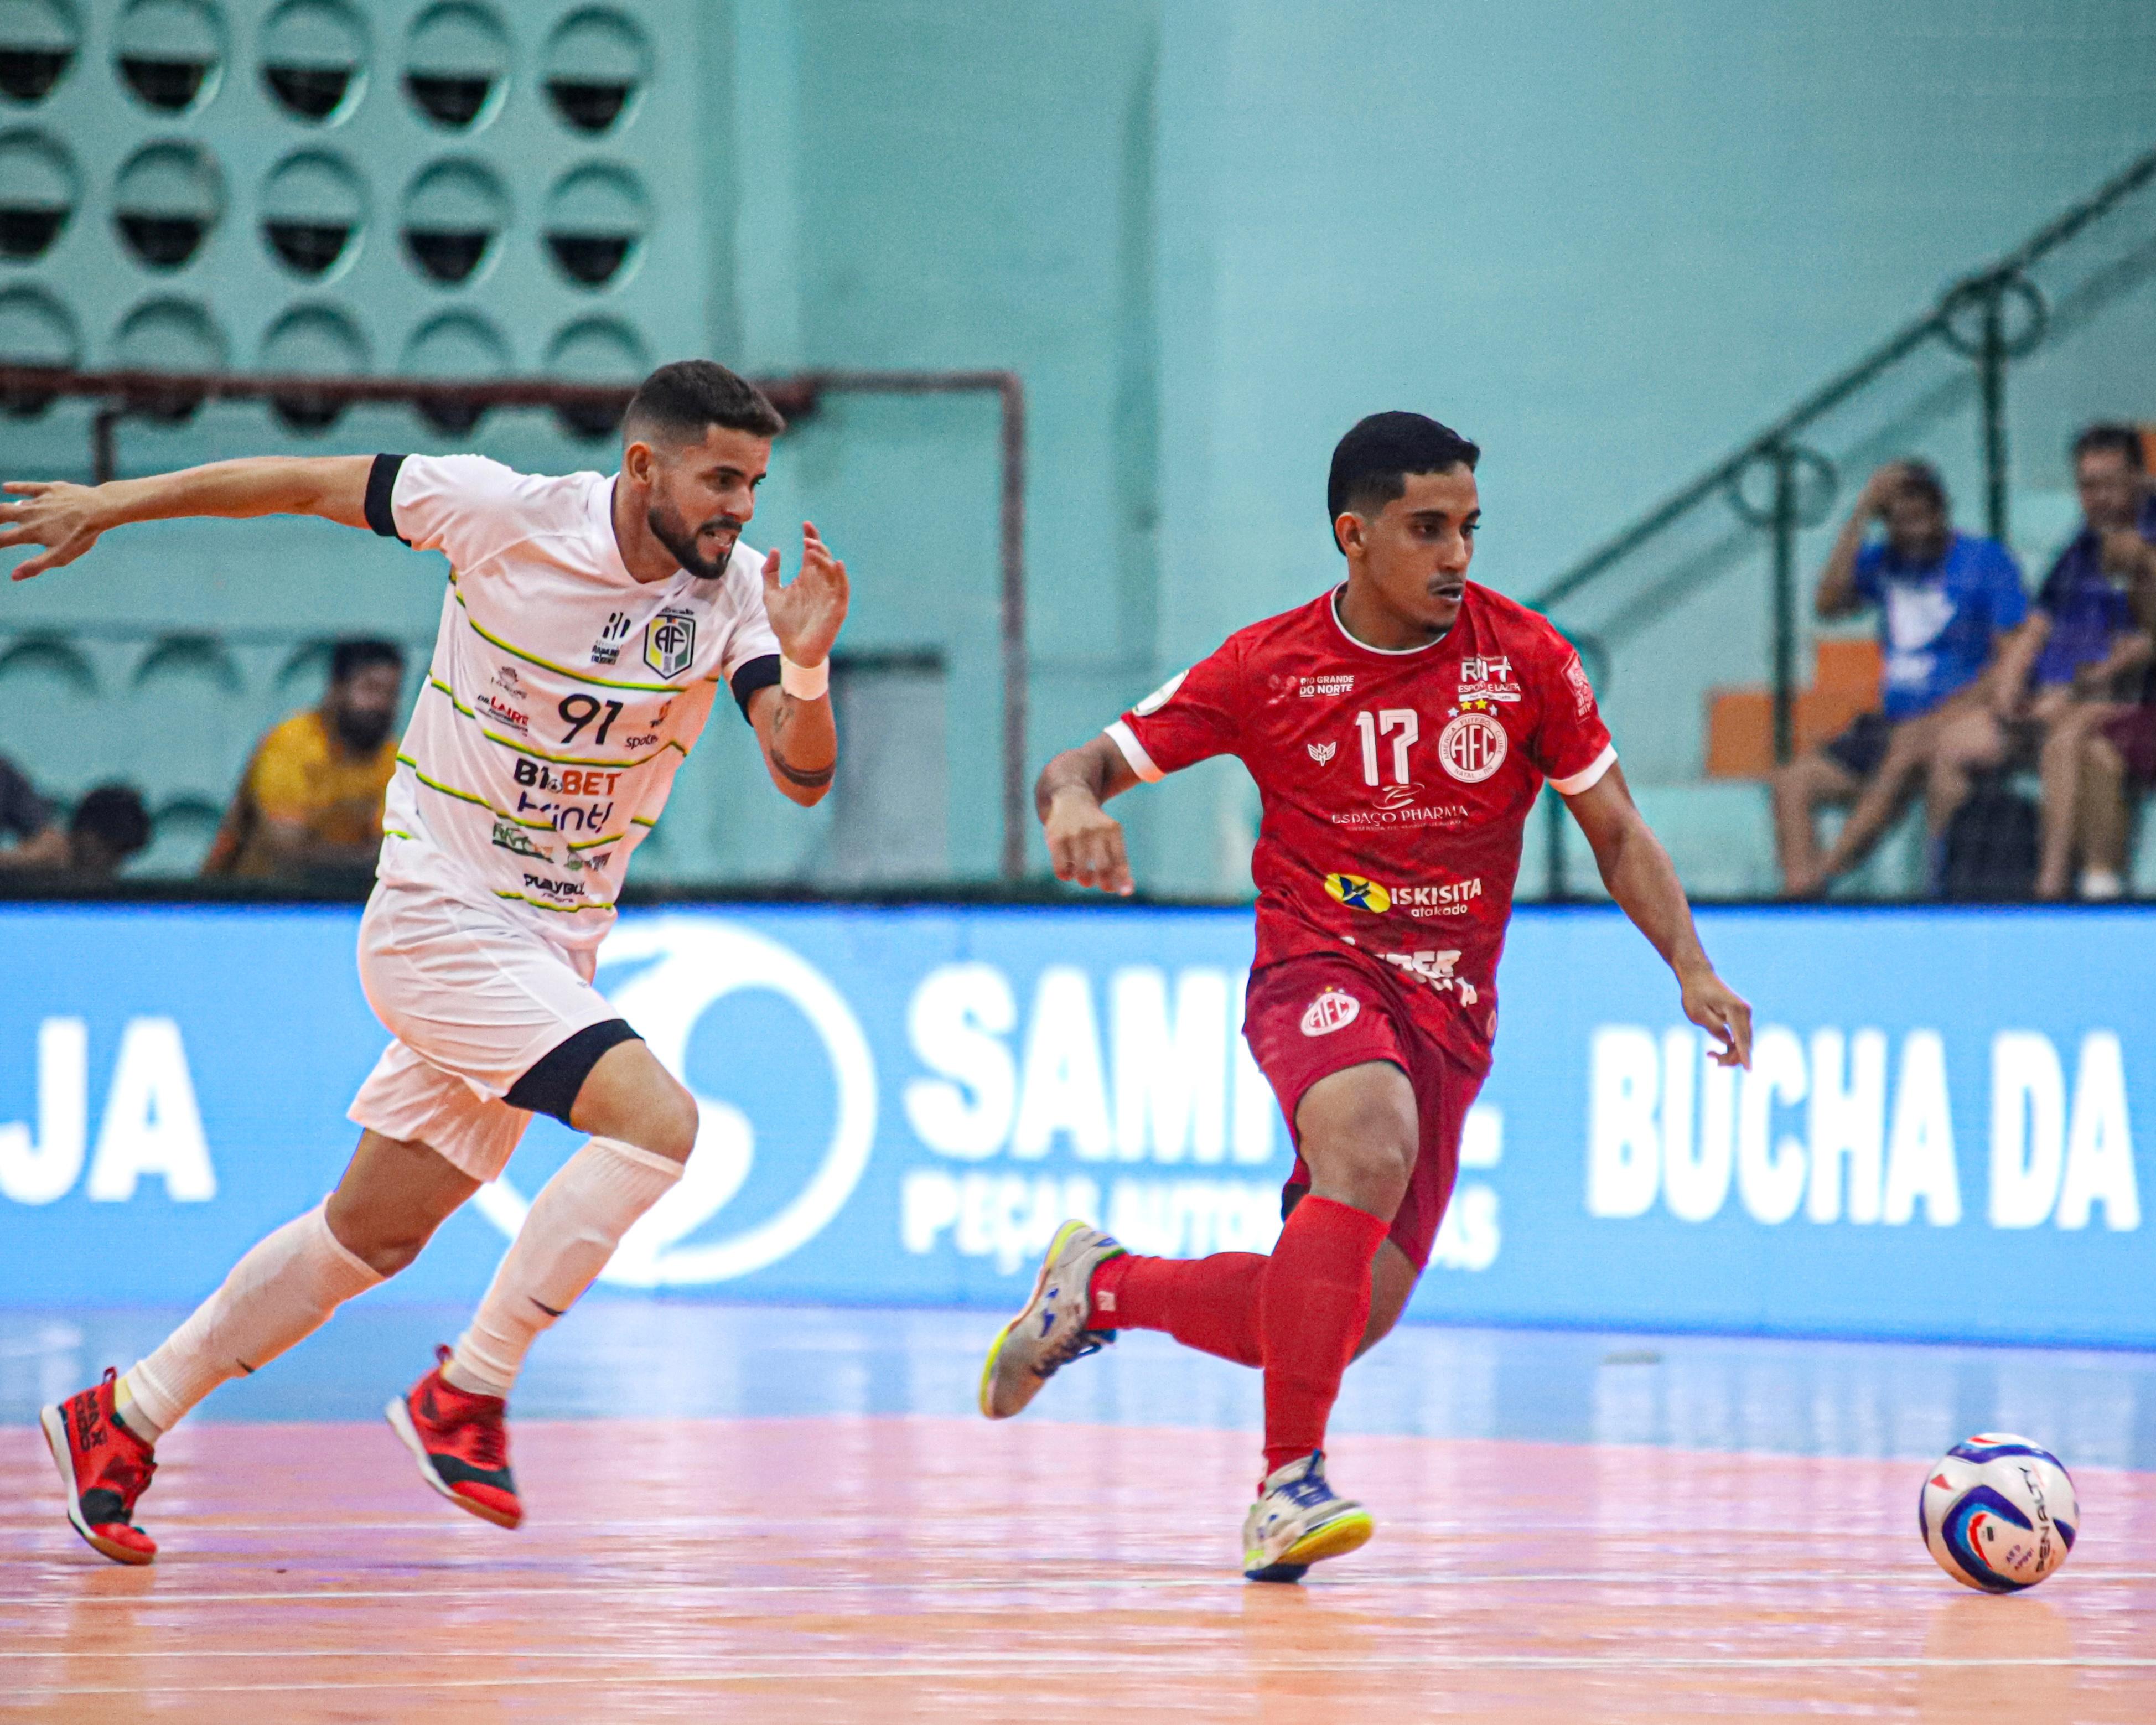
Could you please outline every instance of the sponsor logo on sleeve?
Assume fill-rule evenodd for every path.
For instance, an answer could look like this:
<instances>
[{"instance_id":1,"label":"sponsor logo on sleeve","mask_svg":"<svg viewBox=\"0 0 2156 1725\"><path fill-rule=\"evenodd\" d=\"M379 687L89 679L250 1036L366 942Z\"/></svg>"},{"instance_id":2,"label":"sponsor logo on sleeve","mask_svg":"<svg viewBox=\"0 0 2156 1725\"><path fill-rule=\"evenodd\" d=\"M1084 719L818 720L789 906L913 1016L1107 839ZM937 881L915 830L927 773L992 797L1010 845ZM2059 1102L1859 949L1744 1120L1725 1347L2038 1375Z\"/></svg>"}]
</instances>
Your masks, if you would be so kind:
<instances>
[{"instance_id":1,"label":"sponsor logo on sleeve","mask_svg":"<svg viewBox=\"0 0 2156 1725\"><path fill-rule=\"evenodd\" d=\"M1148 716L1158 711L1171 700L1182 685L1189 673L1187 669L1178 672L1132 707L1132 715L1141 717Z\"/></svg>"},{"instance_id":2,"label":"sponsor logo on sleeve","mask_svg":"<svg viewBox=\"0 0 2156 1725\"><path fill-rule=\"evenodd\" d=\"M1310 1038L1328 1034L1346 1027L1359 1015L1361 1004L1356 997L1343 989L1328 985L1310 1004L1299 1023L1301 1033Z\"/></svg>"},{"instance_id":3,"label":"sponsor logo on sleeve","mask_svg":"<svg viewBox=\"0 0 2156 1725\"><path fill-rule=\"evenodd\" d=\"M1594 696L1592 686L1578 654L1574 652L1566 666L1564 675L1567 681L1573 691L1578 716L1584 718L1594 706Z\"/></svg>"},{"instance_id":4,"label":"sponsor logo on sleeve","mask_svg":"<svg viewBox=\"0 0 2156 1725\"><path fill-rule=\"evenodd\" d=\"M554 880L526 871L522 876L525 889L557 903L573 901L583 896L585 890L583 882Z\"/></svg>"},{"instance_id":5,"label":"sponsor logo on sleeve","mask_svg":"<svg viewBox=\"0 0 2156 1725\"><path fill-rule=\"evenodd\" d=\"M693 613L670 608L660 613L645 626L644 658L645 664L660 677L671 678L685 674L695 660L696 624Z\"/></svg>"},{"instance_id":6,"label":"sponsor logo on sleeve","mask_svg":"<svg viewBox=\"0 0 2156 1725\"><path fill-rule=\"evenodd\" d=\"M1463 711L1450 720L1440 732L1438 740L1439 757L1448 774L1461 783L1475 783L1489 779L1502 768L1508 752L1508 737L1502 723L1488 715L1480 711Z\"/></svg>"}]
</instances>

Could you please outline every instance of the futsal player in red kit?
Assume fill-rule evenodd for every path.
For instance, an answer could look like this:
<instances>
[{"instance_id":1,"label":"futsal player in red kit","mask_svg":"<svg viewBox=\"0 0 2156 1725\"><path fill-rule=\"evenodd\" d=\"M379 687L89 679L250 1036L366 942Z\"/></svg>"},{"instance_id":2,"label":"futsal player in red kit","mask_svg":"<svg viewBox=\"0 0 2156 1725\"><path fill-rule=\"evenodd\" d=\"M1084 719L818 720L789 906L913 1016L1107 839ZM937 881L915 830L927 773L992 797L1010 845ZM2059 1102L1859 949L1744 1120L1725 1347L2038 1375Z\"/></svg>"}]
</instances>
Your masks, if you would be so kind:
<instances>
[{"instance_id":1,"label":"futsal player in red kit","mask_svg":"<svg viewBox=\"0 0 2156 1725\"><path fill-rule=\"evenodd\" d=\"M1363 419L1335 449L1328 509L1348 578L1319 598L1241 630L1082 747L1055 757L1039 779L1036 801L1058 877L1123 894L1132 887L1121 826L1101 807L1113 795L1219 753L1237 755L1257 781L1264 813L1252 866L1259 896L1245 1033L1291 1124L1297 1153L1275 1250L1178 1260L1136 1255L1083 1222L1065 1223L1050 1249L1031 1300L989 1350L980 1403L991 1419L1017 1414L1055 1371L1127 1328L1151 1329L1264 1371L1265 1474L1244 1527L1244 1568L1250 1579L1296 1581L1312 1562L1355 1550L1373 1533L1371 1516L1326 1481L1325 1426L1347 1363L1392 1328L1427 1261L1453 1186L1462 1122L1487 1070L1497 1019L1496 977L1528 816L1546 780L1566 798L1614 898L1676 973L1685 1014L1717 1040L1722 1065L1749 1063L1751 1009L1713 971L1669 858L1632 802L1579 657L1546 619L1467 579L1479 517L1474 443L1421 414L1389 412Z\"/></svg>"}]
</instances>

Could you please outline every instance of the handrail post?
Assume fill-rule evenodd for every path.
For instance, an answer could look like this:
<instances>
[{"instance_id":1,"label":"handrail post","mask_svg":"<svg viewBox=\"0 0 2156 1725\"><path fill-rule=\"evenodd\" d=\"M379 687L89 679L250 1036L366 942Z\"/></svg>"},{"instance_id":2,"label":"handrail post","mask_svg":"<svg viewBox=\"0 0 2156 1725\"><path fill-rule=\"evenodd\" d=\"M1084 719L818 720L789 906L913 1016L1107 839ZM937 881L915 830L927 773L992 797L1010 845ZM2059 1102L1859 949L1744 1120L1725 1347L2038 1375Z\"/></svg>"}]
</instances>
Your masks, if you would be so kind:
<instances>
[{"instance_id":1,"label":"handrail post","mask_svg":"<svg viewBox=\"0 0 2156 1725\"><path fill-rule=\"evenodd\" d=\"M1545 901L1562 903L1570 898L1563 840L1564 813L1562 797L1555 789L1546 787L1543 798L1545 809L1544 839L1546 851Z\"/></svg>"},{"instance_id":2,"label":"handrail post","mask_svg":"<svg viewBox=\"0 0 2156 1725\"><path fill-rule=\"evenodd\" d=\"M117 477L116 427L125 408L117 400L99 404L91 418L91 467L93 485L103 485Z\"/></svg>"},{"instance_id":3,"label":"handrail post","mask_svg":"<svg viewBox=\"0 0 2156 1725\"><path fill-rule=\"evenodd\" d=\"M2005 280L1990 283L1983 300L1983 319L1978 360L1981 385L1987 531L1991 538L2003 546L2006 542L2009 526L2008 479L2005 401L2005 376L2010 355L2004 321Z\"/></svg>"},{"instance_id":4,"label":"handrail post","mask_svg":"<svg viewBox=\"0 0 2156 1725\"><path fill-rule=\"evenodd\" d=\"M1001 495L999 516L1000 625L1004 696L1002 752L1000 874L1004 881L1016 884L1024 878L1030 812L1027 805L1029 674L1026 586L1024 555L1025 480L1025 408L1023 383L1016 372L1008 372L1000 380Z\"/></svg>"},{"instance_id":5,"label":"handrail post","mask_svg":"<svg viewBox=\"0 0 2156 1725\"><path fill-rule=\"evenodd\" d=\"M1774 477L1772 516L1772 684L1774 747L1777 765L1785 764L1793 757L1795 631L1795 555L1799 516L1797 449L1784 439L1776 444L1770 453Z\"/></svg>"}]
</instances>

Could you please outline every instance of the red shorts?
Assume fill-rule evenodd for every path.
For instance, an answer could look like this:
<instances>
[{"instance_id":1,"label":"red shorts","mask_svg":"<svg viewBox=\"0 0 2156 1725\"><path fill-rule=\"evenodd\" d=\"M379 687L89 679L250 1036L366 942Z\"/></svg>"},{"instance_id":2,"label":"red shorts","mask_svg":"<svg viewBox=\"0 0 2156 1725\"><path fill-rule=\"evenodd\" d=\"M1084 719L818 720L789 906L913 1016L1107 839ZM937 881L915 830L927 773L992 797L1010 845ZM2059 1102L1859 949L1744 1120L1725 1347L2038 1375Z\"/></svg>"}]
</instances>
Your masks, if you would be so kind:
<instances>
[{"instance_id":1,"label":"red shorts","mask_svg":"<svg viewBox=\"0 0 2156 1725\"><path fill-rule=\"evenodd\" d=\"M2104 722L2101 728L2103 735L2120 752L2133 784L2143 788L2156 783L2156 706L2143 704L2128 708Z\"/></svg>"},{"instance_id":2,"label":"red shorts","mask_svg":"<svg viewBox=\"0 0 2156 1725\"><path fill-rule=\"evenodd\" d=\"M1244 1030L1257 1063L1269 1080L1293 1132L1301 1096L1319 1080L1357 1064L1385 1060L1400 1068L1413 1086L1419 1129L1418 1160L1388 1235L1419 1271L1427 1263L1455 1182L1463 1121L1483 1079L1442 1045L1427 1020L1447 1009L1434 999L1424 1005L1411 992L1422 985L1396 979L1381 964L1358 952L1345 950L1287 958L1251 973ZM1298 1148L1295 1168L1283 1189L1283 1217L1309 1189L1312 1177Z\"/></svg>"}]
</instances>

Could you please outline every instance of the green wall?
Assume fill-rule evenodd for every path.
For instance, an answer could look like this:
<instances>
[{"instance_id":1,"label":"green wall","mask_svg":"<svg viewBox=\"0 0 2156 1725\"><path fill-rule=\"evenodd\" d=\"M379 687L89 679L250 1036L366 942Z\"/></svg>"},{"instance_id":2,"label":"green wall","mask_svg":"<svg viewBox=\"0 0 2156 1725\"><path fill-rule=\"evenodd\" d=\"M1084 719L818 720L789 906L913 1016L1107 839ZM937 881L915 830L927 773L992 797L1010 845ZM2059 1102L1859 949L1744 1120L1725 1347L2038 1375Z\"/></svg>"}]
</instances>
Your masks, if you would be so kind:
<instances>
[{"instance_id":1,"label":"green wall","mask_svg":"<svg viewBox=\"0 0 2156 1725\"><path fill-rule=\"evenodd\" d=\"M85 362L110 362L116 326L146 299L181 296L211 308L243 366L292 306L324 302L348 316L380 372L446 311L485 318L521 372L541 367L569 324L604 318L654 358L697 348L757 372L816 367L1012 366L1027 380L1034 757L1077 739L1235 625L1315 593L1337 572L1322 518L1322 475L1332 441L1362 412L1419 406L1483 440L1483 578L1522 594L2156 137L2156 10L2123 0L1609 5L1584 0L1312 6L1152 0L1024 8L940 0L613 4L650 46L648 78L624 121L597 137L564 126L542 94L547 43L571 5L502 8L509 81L492 117L465 136L420 120L398 78L418 5L360 7L374 69L348 119L311 128L280 114L255 74L268 0L221 0L227 70L197 112L146 115L110 69L121 6L78 3L79 61L43 104L8 103L2 124L49 135L76 159L80 207L45 257L0 264L0 288L35 286L69 311ZM988 402L835 398L783 444L753 537L790 549L809 515L855 568L856 647L939 647L947 657L953 865L985 875L995 858L995 413ZM354 620L424 635L439 595L425 562L305 524L141 530L56 579L8 595L0 621L326 631ZM1764 603L1753 558L1639 629L1612 655L1608 701L1635 778L1674 783L1697 773L1702 691L1763 674ZM2029 546L2059 528L2064 429L2085 413L2153 413L2149 293L2130 270L2082 328L2015 386ZM533 416L495 415L464 439L380 411L305 437L237 407L121 435L129 470L252 449L479 446L532 465L593 465L606 455ZM660 860L673 873L771 875L801 868L822 828L757 788L743 736L721 732L690 776ZM131 259L110 227L111 179L133 148L167 137L211 148L223 168L227 213L198 257L163 275ZM259 189L280 160L305 147L340 153L368 187L368 228L356 257L326 285L295 281L256 233ZM1163 891L1232 891L1248 839L1249 793L1231 767L1131 799L1142 873ZM394 233L407 184L440 159L485 162L513 195L496 262L464 285L427 281ZM540 236L551 187L592 163L634 174L647 200L634 268L597 290L565 282ZM1938 451L1974 514L1973 428L1963 402L1837 429L1837 454L1887 435ZM25 475L80 471L82 413L0 424L0 458ZM89 782L90 758L0 698L0 742L64 789ZM280 692L247 684L247 716Z\"/></svg>"}]
</instances>

